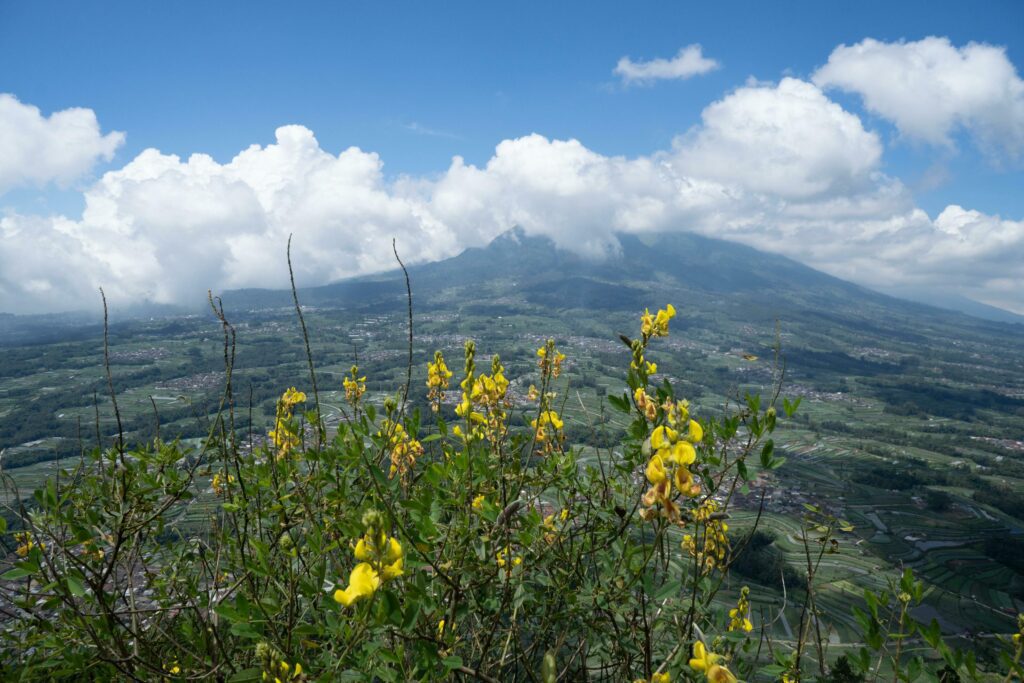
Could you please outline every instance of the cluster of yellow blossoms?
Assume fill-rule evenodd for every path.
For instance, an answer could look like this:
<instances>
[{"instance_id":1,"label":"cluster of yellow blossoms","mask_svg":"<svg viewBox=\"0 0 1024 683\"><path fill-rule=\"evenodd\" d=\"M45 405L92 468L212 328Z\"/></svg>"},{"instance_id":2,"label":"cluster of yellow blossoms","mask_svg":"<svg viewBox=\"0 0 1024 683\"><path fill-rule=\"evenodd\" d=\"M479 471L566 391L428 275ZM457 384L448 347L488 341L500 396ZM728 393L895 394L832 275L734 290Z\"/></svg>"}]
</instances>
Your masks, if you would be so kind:
<instances>
[{"instance_id":1,"label":"cluster of yellow blossoms","mask_svg":"<svg viewBox=\"0 0 1024 683\"><path fill-rule=\"evenodd\" d=\"M403 548L397 539L377 530L382 520L377 512L370 512L364 518L364 522L368 521L366 533L357 543L354 549L354 556L359 562L353 569L349 578L349 585L343 590L338 588L334 594L334 599L343 606L348 607L358 600L370 596L377 591L383 582L403 575Z\"/></svg>"},{"instance_id":2,"label":"cluster of yellow blossoms","mask_svg":"<svg viewBox=\"0 0 1024 683\"><path fill-rule=\"evenodd\" d=\"M682 427L678 416L685 413L687 425L684 433L668 425L659 425L653 431L650 438L651 457L644 472L652 487L644 494L643 502L646 507L643 513L644 519L651 519L660 514L671 522L679 522L680 512L675 500L676 496L673 490L686 497L694 497L700 494L701 489L689 467L696 461L695 443L699 443L703 437L703 430L696 421L689 420L685 405L681 402L670 407L667 413L677 415L670 422ZM650 405L653 399L639 388L637 394L643 394L636 403Z\"/></svg>"},{"instance_id":3,"label":"cluster of yellow blossoms","mask_svg":"<svg viewBox=\"0 0 1024 683\"><path fill-rule=\"evenodd\" d=\"M522 561L521 557L513 554L510 547L506 546L496 554L496 562L499 568L506 569L506 572L510 572L512 567L521 565Z\"/></svg>"},{"instance_id":4,"label":"cluster of yellow blossoms","mask_svg":"<svg viewBox=\"0 0 1024 683\"><path fill-rule=\"evenodd\" d=\"M445 399L445 390L449 388L449 381L453 374L447 367L443 357L442 352L438 350L434 355L434 361L427 366L428 376L426 384L428 388L428 399L431 405L432 411L436 413L439 411L441 402Z\"/></svg>"},{"instance_id":5,"label":"cluster of yellow blossoms","mask_svg":"<svg viewBox=\"0 0 1024 683\"><path fill-rule=\"evenodd\" d=\"M693 656L689 661L689 665L692 669L704 673L709 683L737 683L737 678L725 667L717 663L723 660L721 655L716 654L707 650L703 642L698 640L693 644Z\"/></svg>"},{"instance_id":6,"label":"cluster of yellow blossoms","mask_svg":"<svg viewBox=\"0 0 1024 683\"><path fill-rule=\"evenodd\" d=\"M101 547L97 539L90 538L83 541L82 545L81 556L87 559L98 561L102 560L105 556L105 550ZM110 534L105 534L101 537L104 542L112 543L113 539Z\"/></svg>"},{"instance_id":7,"label":"cluster of yellow blossoms","mask_svg":"<svg viewBox=\"0 0 1024 683\"><path fill-rule=\"evenodd\" d=\"M535 431L535 438L541 450L548 452L554 449L556 445L564 441L564 434L562 431L564 427L564 422L554 410L542 410L538 418L531 420L531 425Z\"/></svg>"},{"instance_id":8,"label":"cluster of yellow blossoms","mask_svg":"<svg viewBox=\"0 0 1024 683\"><path fill-rule=\"evenodd\" d=\"M223 475L220 473L215 473L211 482L212 489L215 495L222 496L228 492L230 485L235 482L235 478L232 474Z\"/></svg>"},{"instance_id":9,"label":"cluster of yellow blossoms","mask_svg":"<svg viewBox=\"0 0 1024 683\"><path fill-rule=\"evenodd\" d=\"M307 399L304 392L297 391L294 387L290 387L278 401L277 405L274 429L269 432L269 436L275 448L278 459L286 457L290 451L299 445L300 441L297 428L291 423L294 407Z\"/></svg>"},{"instance_id":10,"label":"cluster of yellow blossoms","mask_svg":"<svg viewBox=\"0 0 1024 683\"><path fill-rule=\"evenodd\" d=\"M553 512L543 518L543 527L545 531L544 535L544 539L548 544L552 543L557 539L558 533L558 527L555 522L555 516ZM559 522L563 524L567 520L569 512L568 509L562 509L558 516Z\"/></svg>"},{"instance_id":11,"label":"cluster of yellow blossoms","mask_svg":"<svg viewBox=\"0 0 1024 683\"><path fill-rule=\"evenodd\" d=\"M661 337L668 336L669 328L669 322L676 314L676 309L669 303L665 309L661 309L655 314L651 314L647 308L641 318L641 338L630 342L632 353L631 368L645 378L657 372L657 365L646 360L644 353L651 337Z\"/></svg>"},{"instance_id":12,"label":"cluster of yellow blossoms","mask_svg":"<svg viewBox=\"0 0 1024 683\"><path fill-rule=\"evenodd\" d=\"M386 418L382 424L378 436L387 439L391 463L389 473L389 478L393 478L397 473L404 482L415 465L417 457L423 454L424 450L420 442L409 435L401 423Z\"/></svg>"},{"instance_id":13,"label":"cluster of yellow blossoms","mask_svg":"<svg viewBox=\"0 0 1024 683\"><path fill-rule=\"evenodd\" d=\"M542 376L549 375L553 378L559 378L561 371L561 366L565 358L564 354L559 352L554 348L554 339L548 339L545 346L540 347L537 351L537 356L539 357L538 366L540 368Z\"/></svg>"},{"instance_id":14,"label":"cluster of yellow blossoms","mask_svg":"<svg viewBox=\"0 0 1024 683\"><path fill-rule=\"evenodd\" d=\"M727 536L728 526L723 520L714 516L718 509L717 504L714 500L708 499L692 512L697 529L696 533L700 536L700 527L704 526L703 543L699 545L699 541L692 535L685 535L682 542L682 546L691 556L695 557L703 573L707 573L724 563L728 552L729 545Z\"/></svg>"},{"instance_id":15,"label":"cluster of yellow blossoms","mask_svg":"<svg viewBox=\"0 0 1024 683\"><path fill-rule=\"evenodd\" d=\"M750 610L749 597L749 588L745 585L741 590L737 606L729 611L730 622L728 626L728 631L738 631L749 632L753 630L753 625L748 615Z\"/></svg>"},{"instance_id":16,"label":"cluster of yellow blossoms","mask_svg":"<svg viewBox=\"0 0 1024 683\"><path fill-rule=\"evenodd\" d=\"M275 683L284 683L288 681L301 681L306 680L303 674L303 669L300 663L296 662L294 666L289 664L279 650L265 642L260 642L255 649L255 654L260 663L262 670L262 680Z\"/></svg>"},{"instance_id":17,"label":"cluster of yellow blossoms","mask_svg":"<svg viewBox=\"0 0 1024 683\"><path fill-rule=\"evenodd\" d=\"M14 539L17 544L16 553L19 557L26 557L32 549L37 547L41 550L45 549L45 544L36 541L32 533L28 531L23 532L15 532Z\"/></svg>"},{"instance_id":18,"label":"cluster of yellow blossoms","mask_svg":"<svg viewBox=\"0 0 1024 683\"><path fill-rule=\"evenodd\" d=\"M531 400L540 400L539 416L531 421L538 453L548 455L560 449L565 438L563 431L564 422L552 407L552 402L556 394L552 392L541 393L535 386L531 384L527 397ZM537 350L541 375L540 380L543 387L550 386L551 381L559 376L565 356L557 350L553 339L548 339L545 344Z\"/></svg>"},{"instance_id":19,"label":"cluster of yellow blossoms","mask_svg":"<svg viewBox=\"0 0 1024 683\"><path fill-rule=\"evenodd\" d=\"M455 434L469 440L486 438L495 444L504 437L506 429L507 409L512 406L507 397L509 383L498 355L492 356L491 374L475 375L475 343L467 340L465 347L466 361L466 375L460 384L462 391L462 399L456 409L456 414L468 421L469 433L465 435L458 425L453 430Z\"/></svg>"},{"instance_id":20,"label":"cluster of yellow blossoms","mask_svg":"<svg viewBox=\"0 0 1024 683\"><path fill-rule=\"evenodd\" d=\"M651 314L647 308L641 317L641 332L645 339L668 336L669 326L669 322L676 314L675 307L668 303L665 309L661 309L655 314Z\"/></svg>"},{"instance_id":21,"label":"cluster of yellow blossoms","mask_svg":"<svg viewBox=\"0 0 1024 683\"><path fill-rule=\"evenodd\" d=\"M358 377L359 369L357 365L353 365L350 369L350 375L343 378L343 386L345 393L345 400L354 407L357 407L362 397L366 391L366 376Z\"/></svg>"}]
</instances>

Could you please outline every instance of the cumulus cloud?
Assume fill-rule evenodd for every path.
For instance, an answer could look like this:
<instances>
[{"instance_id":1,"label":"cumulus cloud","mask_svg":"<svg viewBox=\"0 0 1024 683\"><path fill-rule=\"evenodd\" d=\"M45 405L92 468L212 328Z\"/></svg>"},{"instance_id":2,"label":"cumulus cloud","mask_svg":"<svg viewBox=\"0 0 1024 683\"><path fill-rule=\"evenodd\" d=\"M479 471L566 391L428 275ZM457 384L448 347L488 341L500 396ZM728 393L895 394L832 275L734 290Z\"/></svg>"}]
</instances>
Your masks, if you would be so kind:
<instances>
[{"instance_id":1,"label":"cumulus cloud","mask_svg":"<svg viewBox=\"0 0 1024 683\"><path fill-rule=\"evenodd\" d=\"M776 85L751 84L708 106L702 114L702 125L677 142L680 169L691 175L727 182L735 182L750 190L791 198L803 198L839 192L847 193L864 188L871 182L870 174L878 165L883 148L876 134L865 130L859 118L832 102L813 84L793 78L785 78Z\"/></svg>"},{"instance_id":2,"label":"cumulus cloud","mask_svg":"<svg viewBox=\"0 0 1024 683\"><path fill-rule=\"evenodd\" d=\"M501 141L486 164L474 165L457 156L439 176L385 178L380 157L354 147L335 154L322 148L311 131L299 125L278 128L273 144L248 147L225 164L199 153L185 159L148 149L122 168L108 172L85 192L85 210L79 219L10 214L0 219L0 311L61 310L95 306L95 287L103 285L113 302L149 301L200 305L207 288L287 287L283 250L290 232L299 285L312 285L393 268L390 239L396 236L404 257L413 262L440 259L486 242L513 226L551 238L560 246L597 259L617 251L616 234L685 230L738 241L790 256L831 273L875 288L950 286L976 299L1018 310L1024 309L1024 223L951 206L934 218L917 208L907 187L880 172L881 144L858 118L824 96L815 84L788 78L776 84L750 83L705 108L701 123L664 151L641 157L606 156L574 140L553 140L537 134Z\"/></svg>"},{"instance_id":3,"label":"cumulus cloud","mask_svg":"<svg viewBox=\"0 0 1024 683\"><path fill-rule=\"evenodd\" d=\"M670 59L658 58L647 61L634 61L628 56L621 57L613 71L626 85L650 83L657 80L686 79L718 69L721 65L716 60L704 57L701 45L693 44L680 49L676 56Z\"/></svg>"},{"instance_id":4,"label":"cumulus cloud","mask_svg":"<svg viewBox=\"0 0 1024 683\"><path fill-rule=\"evenodd\" d=\"M85 209L80 220L9 215L0 221L0 292L3 310L67 309L94 303L96 287L103 285L112 300L121 302L200 303L206 288L283 287L288 277L281 256L289 234L296 233L293 254L300 284L318 284L347 276L379 271L394 266L389 251L392 236L423 260L452 255L460 242L446 227L424 211L423 202L406 200L384 182L380 157L352 147L335 156L322 150L311 131L298 125L278 128L274 145L248 147L225 165L199 153L185 160L148 148L121 169L107 173L85 192ZM19 260L25 253L52 254L49 263ZM67 287L67 277L76 277L77 286Z\"/></svg>"},{"instance_id":5,"label":"cumulus cloud","mask_svg":"<svg viewBox=\"0 0 1024 683\"><path fill-rule=\"evenodd\" d=\"M945 37L929 37L919 41L888 43L867 39L854 45L837 47L831 54L827 63L814 73L813 81L821 87L842 89L860 95L867 109L893 122L904 136L936 145L953 146L953 135L959 128L969 131L983 150L996 157L1020 158L1024 152L1024 82L1007 56L1005 48L973 42L958 48Z\"/></svg>"},{"instance_id":6,"label":"cumulus cloud","mask_svg":"<svg viewBox=\"0 0 1024 683\"><path fill-rule=\"evenodd\" d=\"M25 185L42 185L52 182L65 185L87 173L99 159L109 161L126 136L120 132L102 134L95 114L91 109L71 108L44 116L37 107L22 103L12 95L0 93L0 196L13 187Z\"/></svg>"}]
</instances>

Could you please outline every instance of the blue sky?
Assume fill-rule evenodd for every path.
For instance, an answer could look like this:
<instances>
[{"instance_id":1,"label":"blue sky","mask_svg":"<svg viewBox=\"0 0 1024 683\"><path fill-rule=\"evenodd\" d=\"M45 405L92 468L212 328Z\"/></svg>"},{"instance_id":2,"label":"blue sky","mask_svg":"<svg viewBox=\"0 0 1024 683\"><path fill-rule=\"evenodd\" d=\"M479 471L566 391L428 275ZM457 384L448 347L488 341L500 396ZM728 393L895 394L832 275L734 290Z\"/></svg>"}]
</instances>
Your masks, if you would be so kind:
<instances>
[{"instance_id":1,"label":"blue sky","mask_svg":"<svg viewBox=\"0 0 1024 683\"><path fill-rule=\"evenodd\" d=\"M1017 2L698 3L544 2L491 3L471 2L327 2L21 3L0 1L0 89L45 115L76 106L93 110L103 132L124 131L124 142L69 183L17 183L0 196L0 207L9 213L79 217L89 188L105 171L122 168L148 147L184 158L201 151L223 165L248 146L273 144L277 127L296 123L314 132L320 149L335 155L352 145L381 156L385 182L407 175L426 180L446 174L455 154L477 168L489 163L499 142L537 133L549 140L577 140L587 149L604 156L648 157L673 148L673 140L700 125L703 110L754 80L773 84L788 76L807 81L838 46L872 38L889 45L938 35L958 49L973 41L1002 47L1018 75L1024 70L1024 4ZM936 145L901 133L890 118L864 108L863 93L841 87L824 89L830 100L860 119L865 130L877 135L885 149L872 170L900 180L916 205L934 219L949 204L1014 221L1024 218L1023 163L975 146L966 126L952 129L952 145ZM692 78L629 86L613 73L617 60L666 58L695 43L720 67Z\"/></svg>"},{"instance_id":2,"label":"blue sky","mask_svg":"<svg viewBox=\"0 0 1024 683\"><path fill-rule=\"evenodd\" d=\"M1009 46L1013 63L1024 63L1024 5L1018 2L986 2L983 8L960 2L756 3L345 2L293 3L241 2L107 3L45 2L0 3L0 92L10 92L48 112L81 105L95 110L105 128L128 132L114 166L149 146L182 156L201 150L224 162L251 143L271 143L276 126L299 122L315 131L324 148L338 150L351 145L381 153L389 173L443 172L454 154L476 163L486 162L498 141L534 132L556 138L575 138L603 154L642 155L664 147L698 120L703 107L750 77L772 81L787 73L805 76L826 60L833 47L871 37L887 41L941 35L958 44L974 41ZM950 162L953 179L936 197L922 196L924 207L942 208L950 197L989 212L1024 214L1022 175L994 172L968 148ZM702 79L624 90L610 72L621 55L644 59L670 55L694 42L724 65ZM933 151L908 143L889 150L885 165L905 176L921 174L937 160ZM870 124L890 135L892 128L877 119Z\"/></svg>"}]
</instances>

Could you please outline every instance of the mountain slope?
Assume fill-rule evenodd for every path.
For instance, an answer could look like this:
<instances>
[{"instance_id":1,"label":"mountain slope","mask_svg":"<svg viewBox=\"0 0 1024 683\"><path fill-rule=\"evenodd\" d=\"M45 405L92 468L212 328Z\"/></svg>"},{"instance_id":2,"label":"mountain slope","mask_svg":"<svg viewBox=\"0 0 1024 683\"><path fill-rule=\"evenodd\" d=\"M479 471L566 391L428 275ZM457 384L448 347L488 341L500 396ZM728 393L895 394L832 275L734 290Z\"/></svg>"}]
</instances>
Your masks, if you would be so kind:
<instances>
[{"instance_id":1,"label":"mountain slope","mask_svg":"<svg viewBox=\"0 0 1024 683\"><path fill-rule=\"evenodd\" d=\"M512 312L520 308L540 307L547 310L591 309L623 312L670 301L695 313L763 323L777 318L822 327L839 326L877 338L894 338L909 341L933 335L975 340L1001 339L1014 342L1024 335L1024 326L986 320L881 294L823 273L782 256L766 253L740 244L684 233L619 237L621 253L602 261L591 261L555 247L548 238L527 236L520 228L502 234L486 247L469 249L449 259L408 268L418 310L471 308L499 305ZM300 301L309 306L392 309L404 305L405 288L400 269L386 273L300 290ZM236 308L268 308L292 305L289 292L250 289L225 293L225 302Z\"/></svg>"}]
</instances>

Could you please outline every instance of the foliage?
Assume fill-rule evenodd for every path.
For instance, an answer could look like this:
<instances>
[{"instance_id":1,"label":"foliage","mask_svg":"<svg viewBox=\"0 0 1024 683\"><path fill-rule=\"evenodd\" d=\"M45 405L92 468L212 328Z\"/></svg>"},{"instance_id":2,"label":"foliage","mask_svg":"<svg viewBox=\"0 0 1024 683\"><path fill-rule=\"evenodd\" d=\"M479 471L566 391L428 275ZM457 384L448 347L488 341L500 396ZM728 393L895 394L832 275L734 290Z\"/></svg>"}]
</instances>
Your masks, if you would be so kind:
<instances>
[{"instance_id":1,"label":"foliage","mask_svg":"<svg viewBox=\"0 0 1024 683\"><path fill-rule=\"evenodd\" d=\"M8 565L0 580L4 651L0 665L4 680L128 679L141 680L443 680L459 676L484 680L705 680L722 683L743 679L846 680L887 675L901 681L936 680L937 662L904 654L910 638L926 642L953 675L979 676L975 659L946 647L936 624L920 625L909 614L924 590L908 570L886 592L865 594L867 609L853 611L863 631L864 647L830 669L814 585L824 557L838 553L851 525L809 505L801 534L806 561L790 587L803 612L793 642L772 641L745 588L736 599L725 592L730 571L750 552L743 574L754 577L772 544L756 531L728 534L735 494L784 464L771 435L800 403L781 399L782 366L777 363L771 396L745 395L714 418L695 415L670 382L653 383L657 367L647 352L668 332L675 308L643 313L638 338L622 337L630 352L625 391L608 395L609 406L629 417L629 428L614 452L596 450L596 463L567 446L562 406L568 395L562 354L551 339L539 347L527 412L516 412L501 359L494 354L485 373L478 370L476 344L467 341L453 423L441 409L452 374L438 351L427 374L432 420L410 406L411 380L379 408L365 399L367 375L354 366L343 381L349 406L331 435L323 418L310 356L310 395L291 387L276 401L273 429L262 446L240 442L234 392L234 330L222 312L226 380L220 411L198 449L158 438L139 446L96 449L49 481L16 510L20 528L7 534ZM206 533L186 538L175 529L201 495L216 499ZM1004 669L1020 674L1020 635L1007 646ZM790 572L774 557L770 571Z\"/></svg>"}]
</instances>

